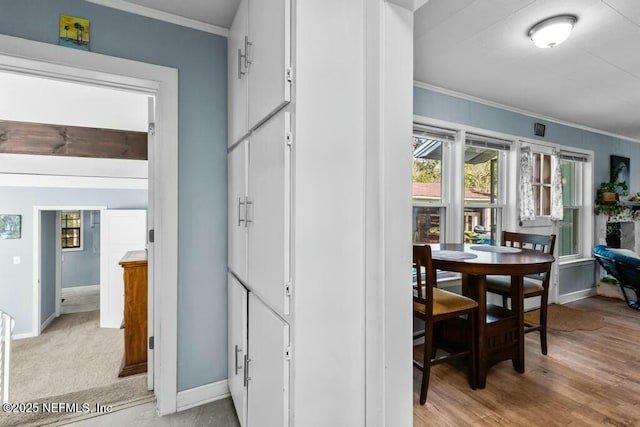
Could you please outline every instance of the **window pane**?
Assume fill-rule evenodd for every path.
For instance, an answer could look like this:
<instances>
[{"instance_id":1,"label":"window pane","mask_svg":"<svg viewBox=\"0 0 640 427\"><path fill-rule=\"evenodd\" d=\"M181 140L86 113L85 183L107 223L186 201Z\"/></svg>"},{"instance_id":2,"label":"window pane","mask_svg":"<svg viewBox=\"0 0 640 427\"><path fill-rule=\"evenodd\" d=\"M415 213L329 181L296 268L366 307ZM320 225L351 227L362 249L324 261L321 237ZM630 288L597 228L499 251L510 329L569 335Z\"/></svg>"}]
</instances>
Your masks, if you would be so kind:
<instances>
[{"instance_id":1,"label":"window pane","mask_svg":"<svg viewBox=\"0 0 640 427\"><path fill-rule=\"evenodd\" d=\"M537 153L533 153L533 183L540 183L540 168L541 170L540 162L540 158L541 154Z\"/></svg>"},{"instance_id":2,"label":"window pane","mask_svg":"<svg viewBox=\"0 0 640 427\"><path fill-rule=\"evenodd\" d=\"M579 224L579 209L573 209L565 208L563 221L560 222L559 231L559 256L565 256L579 253L578 246Z\"/></svg>"},{"instance_id":3,"label":"window pane","mask_svg":"<svg viewBox=\"0 0 640 427\"><path fill-rule=\"evenodd\" d=\"M467 146L465 150L464 182L465 188L465 204L470 203L493 203L497 202L498 196L498 151L479 147Z\"/></svg>"},{"instance_id":4,"label":"window pane","mask_svg":"<svg viewBox=\"0 0 640 427\"><path fill-rule=\"evenodd\" d=\"M442 208L438 207L413 206L413 243L439 243L441 235L441 212Z\"/></svg>"},{"instance_id":5,"label":"window pane","mask_svg":"<svg viewBox=\"0 0 640 427\"><path fill-rule=\"evenodd\" d=\"M540 204L540 186L534 186L533 189L534 207L534 211L536 216L540 216L541 215Z\"/></svg>"},{"instance_id":6,"label":"window pane","mask_svg":"<svg viewBox=\"0 0 640 427\"><path fill-rule=\"evenodd\" d=\"M542 215L550 215L551 188L546 186L542 188Z\"/></svg>"},{"instance_id":7,"label":"window pane","mask_svg":"<svg viewBox=\"0 0 640 427\"><path fill-rule=\"evenodd\" d=\"M413 197L414 201L433 203L441 203L442 199L441 195L442 159L442 141L427 138L414 135L413 140L414 157L413 164Z\"/></svg>"},{"instance_id":8,"label":"window pane","mask_svg":"<svg viewBox=\"0 0 640 427\"><path fill-rule=\"evenodd\" d=\"M562 160L560 163L562 176L563 204L565 206L572 206L576 204L575 195L575 162Z\"/></svg>"},{"instance_id":9,"label":"window pane","mask_svg":"<svg viewBox=\"0 0 640 427\"><path fill-rule=\"evenodd\" d=\"M542 155L542 161L543 183L546 184L550 184L551 182L551 159L549 155Z\"/></svg>"},{"instance_id":10,"label":"window pane","mask_svg":"<svg viewBox=\"0 0 640 427\"><path fill-rule=\"evenodd\" d=\"M499 220L500 208L477 208L465 207L464 212L464 237L465 243L488 244L496 244L497 241L496 236L498 228L497 225Z\"/></svg>"}]
</instances>

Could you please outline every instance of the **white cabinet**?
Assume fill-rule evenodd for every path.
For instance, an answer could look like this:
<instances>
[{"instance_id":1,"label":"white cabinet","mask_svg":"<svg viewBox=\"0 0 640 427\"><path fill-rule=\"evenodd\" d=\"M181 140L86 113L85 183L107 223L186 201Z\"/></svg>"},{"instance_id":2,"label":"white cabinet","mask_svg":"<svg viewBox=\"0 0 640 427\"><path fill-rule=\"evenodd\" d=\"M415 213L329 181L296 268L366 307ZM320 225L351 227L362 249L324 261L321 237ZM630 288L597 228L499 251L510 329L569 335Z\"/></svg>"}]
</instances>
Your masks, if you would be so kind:
<instances>
[{"instance_id":1,"label":"white cabinet","mask_svg":"<svg viewBox=\"0 0 640 427\"><path fill-rule=\"evenodd\" d=\"M286 107L291 99L291 0L242 0L230 30L228 45L229 108L228 203L229 330L228 369L229 389L242 426L288 426L290 422L290 327L288 322L290 309L291 179L291 113Z\"/></svg>"},{"instance_id":2,"label":"white cabinet","mask_svg":"<svg viewBox=\"0 0 640 427\"><path fill-rule=\"evenodd\" d=\"M228 268L244 283L255 292L281 316L289 315L290 281L290 205L291 200L290 181L290 112L284 111L279 113L229 152L228 159L229 189L228 194L228 246Z\"/></svg>"},{"instance_id":3,"label":"white cabinet","mask_svg":"<svg viewBox=\"0 0 640 427\"><path fill-rule=\"evenodd\" d=\"M260 125L290 101L292 73L291 64L291 0L242 0L230 29L228 41L229 119L229 146L234 144Z\"/></svg>"},{"instance_id":4,"label":"white cabinet","mask_svg":"<svg viewBox=\"0 0 640 427\"><path fill-rule=\"evenodd\" d=\"M291 0L249 0L249 33L248 58L249 128L253 129L274 112L290 101L292 73L291 66Z\"/></svg>"},{"instance_id":5,"label":"white cabinet","mask_svg":"<svg viewBox=\"0 0 640 427\"><path fill-rule=\"evenodd\" d=\"M244 140L228 153L228 266L230 270L246 284L247 278L247 231L246 213L247 191L248 147L248 141Z\"/></svg>"},{"instance_id":6,"label":"white cabinet","mask_svg":"<svg viewBox=\"0 0 640 427\"><path fill-rule=\"evenodd\" d=\"M246 384L247 378L245 374L245 357L248 355L247 350L247 332L248 325L247 321L248 297L247 291L239 281L231 274L229 274L228 282L228 384L231 396L234 403L241 427L246 425L247 407L247 391Z\"/></svg>"},{"instance_id":7,"label":"white cabinet","mask_svg":"<svg viewBox=\"0 0 640 427\"><path fill-rule=\"evenodd\" d=\"M248 282L251 288L255 292L280 315L289 315L289 294L287 290L289 285L290 239L290 128L290 113L285 111L278 114L252 134L249 142L248 195L246 207L247 212L248 240Z\"/></svg>"},{"instance_id":8,"label":"white cabinet","mask_svg":"<svg viewBox=\"0 0 640 427\"><path fill-rule=\"evenodd\" d=\"M248 0L241 1L237 12L229 31L228 42L228 137L229 145L236 143L248 133L248 103L247 92L248 86L246 72L246 58L245 54L248 41Z\"/></svg>"},{"instance_id":9,"label":"white cabinet","mask_svg":"<svg viewBox=\"0 0 640 427\"><path fill-rule=\"evenodd\" d=\"M290 346L289 325L275 314L252 293L249 293L249 354L247 366L248 370L248 425L264 427L283 427L289 425L289 408L290 396L289 392L290 358Z\"/></svg>"}]
</instances>

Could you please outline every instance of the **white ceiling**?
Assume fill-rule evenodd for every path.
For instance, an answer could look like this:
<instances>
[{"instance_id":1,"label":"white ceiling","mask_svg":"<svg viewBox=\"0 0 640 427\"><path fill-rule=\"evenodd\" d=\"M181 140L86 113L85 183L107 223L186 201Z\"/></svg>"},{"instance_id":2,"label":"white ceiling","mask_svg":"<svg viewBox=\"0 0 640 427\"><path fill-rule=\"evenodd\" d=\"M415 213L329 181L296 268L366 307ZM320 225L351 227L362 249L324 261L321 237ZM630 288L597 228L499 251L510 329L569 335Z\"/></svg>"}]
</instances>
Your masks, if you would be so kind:
<instances>
[{"instance_id":1,"label":"white ceiling","mask_svg":"<svg viewBox=\"0 0 640 427\"><path fill-rule=\"evenodd\" d=\"M429 0L415 15L414 77L417 81L559 120L574 123L640 140L640 53L640 0ZM128 0L133 4L212 25L229 28L240 0ZM529 39L526 32L532 25L548 17L567 13L577 15L578 21L571 36L564 44L551 49L537 49ZM89 0L108 5L113 0Z\"/></svg>"},{"instance_id":2,"label":"white ceiling","mask_svg":"<svg viewBox=\"0 0 640 427\"><path fill-rule=\"evenodd\" d=\"M171 0L128 0L126 2L168 13L178 16L225 28L229 28L237 10L240 0L183 0L179 1Z\"/></svg>"},{"instance_id":3,"label":"white ceiling","mask_svg":"<svg viewBox=\"0 0 640 427\"><path fill-rule=\"evenodd\" d=\"M545 116L594 128L640 140L640 11L640 0L430 0L415 15L414 78L418 81ZM527 36L528 29L537 22L553 15L569 13L579 17L570 39L553 49L537 49Z\"/></svg>"}]
</instances>

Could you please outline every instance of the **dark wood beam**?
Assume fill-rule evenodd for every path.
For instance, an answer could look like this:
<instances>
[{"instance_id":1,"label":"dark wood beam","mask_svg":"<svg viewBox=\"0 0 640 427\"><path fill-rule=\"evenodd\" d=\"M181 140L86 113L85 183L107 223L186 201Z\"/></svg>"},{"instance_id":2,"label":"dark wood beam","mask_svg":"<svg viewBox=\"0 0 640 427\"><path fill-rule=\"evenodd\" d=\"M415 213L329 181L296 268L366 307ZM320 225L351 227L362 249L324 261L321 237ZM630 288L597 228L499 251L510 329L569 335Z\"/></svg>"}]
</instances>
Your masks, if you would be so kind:
<instances>
[{"instance_id":1,"label":"dark wood beam","mask_svg":"<svg viewBox=\"0 0 640 427\"><path fill-rule=\"evenodd\" d=\"M83 127L9 121L0 120L0 153L43 155L102 158L147 160L147 133L143 132L129 131Z\"/></svg>"}]
</instances>

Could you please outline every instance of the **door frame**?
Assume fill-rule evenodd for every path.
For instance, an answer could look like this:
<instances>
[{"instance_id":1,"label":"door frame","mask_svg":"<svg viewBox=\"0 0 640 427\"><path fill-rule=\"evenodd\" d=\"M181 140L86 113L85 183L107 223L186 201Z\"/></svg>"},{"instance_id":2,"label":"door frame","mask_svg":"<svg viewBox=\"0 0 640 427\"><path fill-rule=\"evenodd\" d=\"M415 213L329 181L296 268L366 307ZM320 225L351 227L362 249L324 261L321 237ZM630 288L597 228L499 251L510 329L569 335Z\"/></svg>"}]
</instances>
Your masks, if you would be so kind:
<instances>
[{"instance_id":1,"label":"door frame","mask_svg":"<svg viewBox=\"0 0 640 427\"><path fill-rule=\"evenodd\" d=\"M41 307L41 294L40 290L41 282L40 278L41 272L41 255L40 251L42 234L41 229L41 213L44 211L53 211L57 213L56 219L59 220L61 211L70 211L74 210L85 211L105 210L107 206L88 206L70 205L68 206L34 206L33 209L33 310L33 336L37 336L41 334L42 330ZM62 281L61 276L62 251L61 244L61 227L56 227L56 266L55 289L55 310L54 314L56 318L62 313L60 308L61 302Z\"/></svg>"},{"instance_id":2,"label":"door frame","mask_svg":"<svg viewBox=\"0 0 640 427\"><path fill-rule=\"evenodd\" d=\"M152 96L156 98L156 129L154 141L154 161L149 163L149 186L153 188L153 194L163 194L162 198L156 197L148 202L149 215L153 215L155 228L154 259L149 259L149 265L153 272L155 292L153 301L149 301L155 315L154 330L155 343L154 364L157 368L153 372L158 413L162 415L176 412L177 388L177 264L178 230L178 78L177 69L94 53L69 49L54 45L0 34L0 70L135 92Z\"/></svg>"}]
</instances>

